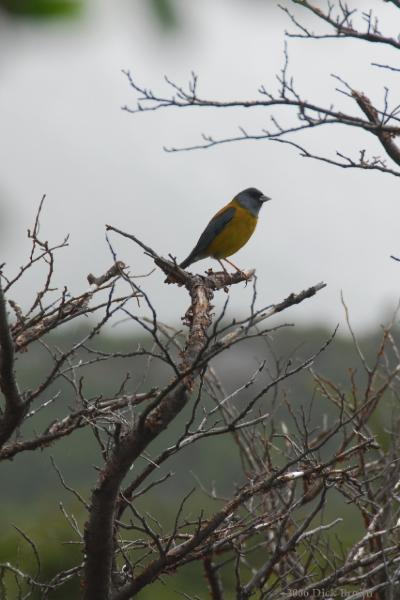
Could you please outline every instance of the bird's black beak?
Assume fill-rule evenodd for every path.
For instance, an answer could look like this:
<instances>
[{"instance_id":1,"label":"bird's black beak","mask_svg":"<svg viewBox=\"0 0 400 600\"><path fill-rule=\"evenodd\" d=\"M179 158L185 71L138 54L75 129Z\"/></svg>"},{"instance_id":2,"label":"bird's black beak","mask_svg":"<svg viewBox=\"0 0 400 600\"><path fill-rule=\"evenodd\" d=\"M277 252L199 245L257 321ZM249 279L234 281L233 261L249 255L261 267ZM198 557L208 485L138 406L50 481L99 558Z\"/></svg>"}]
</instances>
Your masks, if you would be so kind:
<instances>
[{"instance_id":1,"label":"bird's black beak","mask_svg":"<svg viewBox=\"0 0 400 600\"><path fill-rule=\"evenodd\" d=\"M263 203L271 200L271 198L264 195L261 195L259 199Z\"/></svg>"}]
</instances>

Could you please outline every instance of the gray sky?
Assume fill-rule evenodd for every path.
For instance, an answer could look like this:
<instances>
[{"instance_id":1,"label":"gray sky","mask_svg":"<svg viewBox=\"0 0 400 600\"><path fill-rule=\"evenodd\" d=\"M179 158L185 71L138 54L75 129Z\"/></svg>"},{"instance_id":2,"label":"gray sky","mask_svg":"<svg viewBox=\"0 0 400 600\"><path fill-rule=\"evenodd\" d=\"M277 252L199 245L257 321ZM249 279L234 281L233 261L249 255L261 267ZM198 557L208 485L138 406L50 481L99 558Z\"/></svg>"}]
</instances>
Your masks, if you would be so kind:
<instances>
[{"instance_id":1,"label":"gray sky","mask_svg":"<svg viewBox=\"0 0 400 600\"><path fill-rule=\"evenodd\" d=\"M171 111L130 116L119 108L136 100L120 70L129 68L140 82L154 89L164 90L163 74L183 84L194 69L200 77L200 94L221 99L256 98L258 85L275 86L274 76L282 66L283 30L290 25L273 1L269 3L228 1L177 2L182 7L184 27L173 35L163 35L149 18L144 0L93 0L82 20L52 24L0 22L0 160L1 262L6 259L10 271L23 263L27 250L26 233L42 194L47 193L47 203L42 225L43 236L54 242L70 232L70 248L59 255L57 283L77 292L85 289L87 272L102 273L109 267L111 258L104 237L105 222L132 232L163 255L171 253L182 259L188 254L211 215L243 188L256 185L274 200L263 209L255 236L233 259L243 268L257 268L259 304L270 304L323 279L329 286L318 297L292 310L290 318L299 323L344 322L339 290L343 292L357 328L379 325L385 312L396 307L400 293L400 266L388 257L400 252L400 204L397 179L375 173L343 170L300 158L292 148L270 142L243 142L195 152L165 154L162 145L178 146L198 142L202 131L217 136L236 134L238 124L255 131L268 125L270 115L259 109L253 112L197 110ZM394 62L394 51L374 45L333 40L329 42L290 41L290 69L305 98L338 105L355 113L352 102L334 92L336 84L328 75L336 72L377 101L383 97L383 85L399 86L395 76L369 67L369 62ZM365 134L343 128L325 129L296 140L308 143L314 151L334 153L336 149L355 156L361 147L380 154L378 145ZM188 300L180 289L162 284L162 274L156 273L141 282L156 299L161 319L178 321ZM130 265L132 273L145 273L153 265L134 245L113 237L120 259ZM231 291L230 317L244 313L251 289L238 286ZM19 290L23 304L34 291L39 275L34 273ZM394 8L383 6L389 31ZM200 271L213 264L211 260L196 264Z\"/></svg>"}]
</instances>

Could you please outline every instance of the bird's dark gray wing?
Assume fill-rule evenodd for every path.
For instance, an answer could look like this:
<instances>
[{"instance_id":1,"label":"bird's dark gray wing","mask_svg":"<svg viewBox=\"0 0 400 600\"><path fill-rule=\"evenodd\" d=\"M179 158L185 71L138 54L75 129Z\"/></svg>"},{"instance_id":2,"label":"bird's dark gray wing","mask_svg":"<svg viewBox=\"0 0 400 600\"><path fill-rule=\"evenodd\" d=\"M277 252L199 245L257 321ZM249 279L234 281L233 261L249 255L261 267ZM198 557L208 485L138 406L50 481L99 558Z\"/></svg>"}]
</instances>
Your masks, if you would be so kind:
<instances>
[{"instance_id":1,"label":"bird's dark gray wing","mask_svg":"<svg viewBox=\"0 0 400 600\"><path fill-rule=\"evenodd\" d=\"M228 205L216 214L210 221L201 235L196 245L190 254L180 265L183 269L190 265L190 264L208 256L207 250L213 240L224 228L231 220L235 213L236 207Z\"/></svg>"}]
</instances>

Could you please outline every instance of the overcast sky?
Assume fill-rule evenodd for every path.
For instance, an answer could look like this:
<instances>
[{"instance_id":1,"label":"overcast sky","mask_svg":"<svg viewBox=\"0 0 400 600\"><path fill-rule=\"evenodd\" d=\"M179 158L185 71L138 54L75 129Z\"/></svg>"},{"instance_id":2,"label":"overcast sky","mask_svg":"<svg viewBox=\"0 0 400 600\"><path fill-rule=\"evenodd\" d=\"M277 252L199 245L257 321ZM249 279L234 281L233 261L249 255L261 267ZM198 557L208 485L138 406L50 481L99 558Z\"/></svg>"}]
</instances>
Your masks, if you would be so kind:
<instances>
[{"instance_id":1,"label":"overcast sky","mask_svg":"<svg viewBox=\"0 0 400 600\"><path fill-rule=\"evenodd\" d=\"M257 268L259 304L268 305L322 280L329 285L317 297L293 309L290 316L296 323L344 323L339 291L343 292L358 329L379 325L387 311L394 309L400 295L400 266L390 259L390 254L400 254L400 197L396 178L375 173L343 170L301 158L292 148L271 142L247 142L221 146L203 151L167 154L161 148L199 142L201 132L219 135L236 134L238 124L254 131L269 124L269 115L261 109L251 111L174 110L132 116L120 110L123 104L135 105L135 97L120 69L130 69L141 84L165 91L164 74L181 83L188 81L192 69L200 76L199 92L204 96L226 99L256 98L259 85L276 86L274 77L281 67L285 27L291 26L274 2L227 0L178 1L183 23L175 33L164 34L150 18L145 0L92 0L81 20L64 23L0 22L0 213L1 219L0 262L8 262L9 273L24 261L27 250L26 233L42 194L48 194L41 235L55 242L70 232L70 248L59 255L57 285L67 284L73 293L85 290L87 272L102 273L110 266L111 257L104 237L106 222L135 234L161 254L171 253L182 259L188 254L211 215L245 187L257 186L274 200L263 208L255 235L233 260L244 269ZM304 97L358 113L350 100L337 94L330 73L337 73L378 102L382 98L384 84L398 89L398 76L369 67L369 62L395 62L395 50L354 42L292 41L289 45L291 71ZM313 151L335 153L336 149L355 156L361 147L380 154L379 146L365 134L343 128L326 128L296 140L308 143ZM162 284L163 276L156 272L142 283L157 300L160 318L178 322L188 300L182 290ZM130 265L132 273L143 273L153 268L150 260L135 246L113 236L119 258ZM236 286L231 291L230 317L244 313L251 289ZM19 288L23 304L32 296L39 279L37 274ZM389 28L396 8L385 5L382 24ZM195 266L201 271L214 264L205 260Z\"/></svg>"}]
</instances>

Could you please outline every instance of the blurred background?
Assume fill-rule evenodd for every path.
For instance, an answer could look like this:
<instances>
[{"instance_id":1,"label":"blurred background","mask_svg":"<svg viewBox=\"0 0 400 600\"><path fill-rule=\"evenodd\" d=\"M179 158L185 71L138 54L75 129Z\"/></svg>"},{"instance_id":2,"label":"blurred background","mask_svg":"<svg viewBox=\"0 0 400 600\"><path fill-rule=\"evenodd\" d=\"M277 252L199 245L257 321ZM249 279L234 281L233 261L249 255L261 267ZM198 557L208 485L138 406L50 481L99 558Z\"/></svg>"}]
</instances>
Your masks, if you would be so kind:
<instances>
[{"instance_id":1,"label":"blurred background","mask_svg":"<svg viewBox=\"0 0 400 600\"><path fill-rule=\"evenodd\" d=\"M365 347L373 351L379 326L398 306L400 267L389 256L400 253L398 184L394 177L341 169L300 158L292 148L271 142L242 142L199 151L166 154L162 146L183 146L198 143L202 132L219 137L237 135L239 125L254 133L270 124L270 115L261 111L169 110L132 116L120 108L125 105L134 107L137 99L121 69L129 69L140 84L168 94L164 75L183 85L194 70L199 76L199 95L217 99L252 99L261 85L277 90L276 75L283 65L284 31L292 27L276 2L264 0L203 0L199 3L176 0L0 0L0 263L7 262L6 273L11 275L26 259L29 246L26 236L43 193L48 195L41 223L42 236L54 243L70 233L70 247L59 254L55 282L75 293L85 291L87 273L103 274L113 261L104 237L106 222L132 233L163 255L170 253L182 259L188 254L211 215L243 188L255 185L274 199L262 212L255 236L234 260L243 268L257 268L259 306L268 305L323 279L329 287L289 313L300 329L279 339L281 353L291 352L306 340L301 352L314 351L336 323L342 323L339 338L319 367L340 382L355 359L345 332L341 290ZM5 532L0 549L0 562L29 554L8 523L15 522L37 539L46 557L44 569L51 574L70 560L73 565L80 548L61 544L72 536L57 508L60 497L79 518L80 510L61 487L48 457L53 454L69 482L87 494L97 475L91 466L100 461L93 442L86 433L74 444L62 443L38 456L21 455L3 469L1 524ZM353 42L289 40L290 69L304 98L325 104L333 103L356 114L352 101L337 94L331 73L337 73L378 102L383 98L383 85L395 87L396 75L370 68L370 62L391 62L391 50ZM229 469L214 457L227 455L225 446L208 447L187 451L182 478L175 479L163 508L167 520L175 509L177 494L193 486L190 470L206 480L216 477L229 487L240 474L233 455ZM334 155L336 150L356 156L361 148L380 155L379 147L362 132L341 128L316 131L300 140L316 152ZM162 284L164 277L156 272L142 283L156 303L160 319L176 325L187 306L183 291ZM134 245L113 236L118 258L129 264L132 274L150 272L153 263ZM30 387L48 367L44 355L37 350L18 365L22 383ZM88 373L88 389L94 394L116 388L123 366ZM251 288L237 289L232 291L227 317L236 318L248 310ZM17 301L28 304L37 289L39 275L32 273L19 284ZM233 358L238 379L257 364L256 348ZM312 396L311 382L295 381L291 393L299 405ZM392 8L370 1L371 8L379 6L383 26L393 29ZM103 340L106 348L120 347L122 329ZM188 570L185 576L199 594L203 583ZM172 588L162 588L162 599L178 597ZM56 344L67 344L75 333L69 330ZM65 589L53 597L68 598L77 591ZM205 261L196 265L200 271L212 265ZM159 502L155 494L153 508L160 513ZM355 531L343 530L342 535L355 535ZM231 363L221 367L228 374ZM153 373L155 383L163 374Z\"/></svg>"},{"instance_id":2,"label":"blurred background","mask_svg":"<svg viewBox=\"0 0 400 600\"><path fill-rule=\"evenodd\" d=\"M307 305L296 308L296 318L303 323L343 323L340 289L348 302L354 323L360 328L374 327L397 303L399 295L399 267L389 256L400 252L398 184L395 177L337 168L299 157L294 149L272 142L242 142L199 151L167 154L162 147L199 143L202 131L218 137L237 135L239 125L254 133L270 125L270 113L233 110L170 110L131 116L120 108L136 104L136 97L120 69L129 69L140 84L168 94L164 74L184 85L193 69L199 76L199 95L220 99L256 98L259 85L275 90L279 87L275 77L283 65L284 29L294 29L275 1L205 0L200 3L166 0L3 0L0 21L0 164L1 256L11 273L26 258L26 233L43 193L48 194L41 232L54 241L70 233L70 249L60 254L57 283L77 292L84 288L87 272L105 272L111 258L104 238L106 222L131 232L161 253L185 258L212 214L244 187L257 186L274 200L263 210L255 237L235 258L240 267L257 269L260 302L267 304L324 279L329 287L313 301L312 311ZM339 74L357 89L365 90L375 102L382 102L384 85L397 87L396 75L371 67L370 62L391 62L394 50L362 42L330 40L319 41L289 40L290 70L303 97L359 114L354 102L335 91L337 84L330 73ZM294 139L316 151L334 156L336 150L356 156L362 147L372 154L380 154L380 147L365 133L339 127L317 130ZM146 283L148 291L160 297L160 317L177 321L186 301L174 286L161 286L162 275L155 273ZM149 271L153 264L135 247L113 238L120 256L136 274ZM394 8L378 2L368 4L379 9L381 28L392 33ZM231 315L247 308L250 291L243 289L231 296ZM26 278L21 297L29 293L32 282ZM311 18L298 7L297 16L307 22ZM209 260L196 265L200 271L210 267Z\"/></svg>"}]
</instances>

